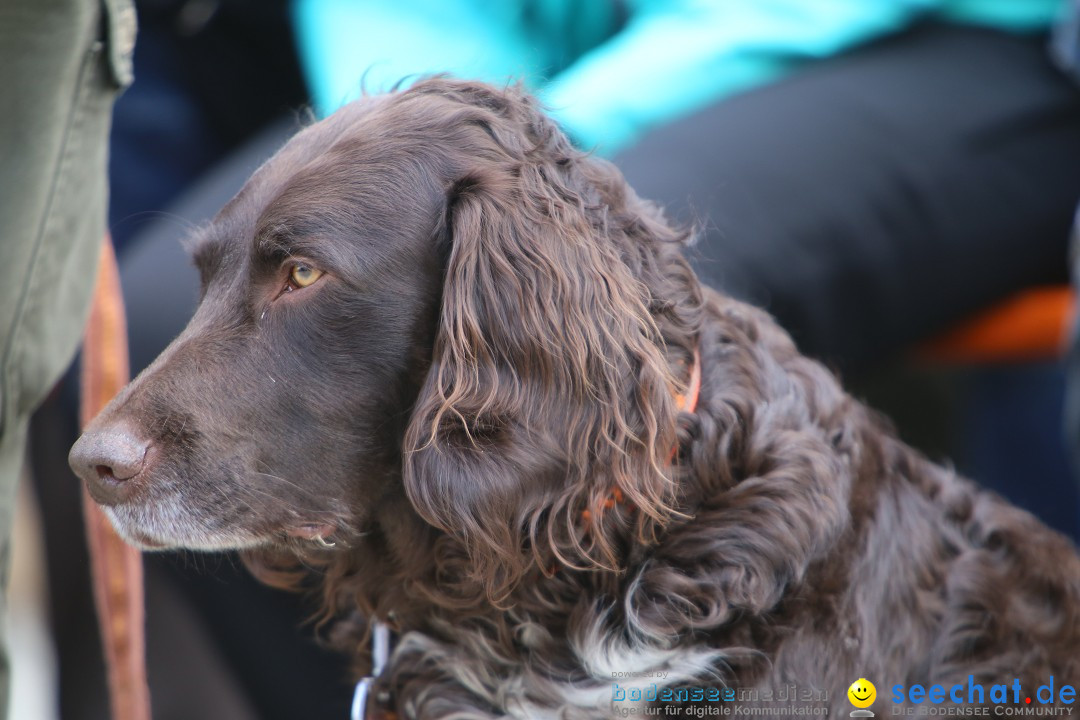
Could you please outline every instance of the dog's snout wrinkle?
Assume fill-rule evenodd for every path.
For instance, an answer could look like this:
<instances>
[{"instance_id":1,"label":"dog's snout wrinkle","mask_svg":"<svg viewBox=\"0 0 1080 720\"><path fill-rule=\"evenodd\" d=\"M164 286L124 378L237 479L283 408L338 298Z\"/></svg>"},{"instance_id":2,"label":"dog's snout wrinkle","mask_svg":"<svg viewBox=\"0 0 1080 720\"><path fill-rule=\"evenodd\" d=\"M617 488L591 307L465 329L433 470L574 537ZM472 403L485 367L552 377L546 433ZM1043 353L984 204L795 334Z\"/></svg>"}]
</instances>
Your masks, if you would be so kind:
<instances>
[{"instance_id":1,"label":"dog's snout wrinkle","mask_svg":"<svg viewBox=\"0 0 1080 720\"><path fill-rule=\"evenodd\" d=\"M69 463L73 471L85 482L92 497L102 505L114 505L124 501L135 490L131 480L137 477L145 468L150 442L140 437L124 423L89 430L80 437L69 454Z\"/></svg>"}]
</instances>

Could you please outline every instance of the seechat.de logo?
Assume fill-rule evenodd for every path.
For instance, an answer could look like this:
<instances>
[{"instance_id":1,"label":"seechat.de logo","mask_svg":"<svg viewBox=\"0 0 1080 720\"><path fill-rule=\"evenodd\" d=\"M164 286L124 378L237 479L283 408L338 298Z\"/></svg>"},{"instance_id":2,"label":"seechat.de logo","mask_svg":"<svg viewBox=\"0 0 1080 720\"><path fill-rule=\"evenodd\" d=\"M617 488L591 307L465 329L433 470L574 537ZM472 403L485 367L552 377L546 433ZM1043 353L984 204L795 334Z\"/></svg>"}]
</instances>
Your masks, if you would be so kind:
<instances>
[{"instance_id":1,"label":"seechat.de logo","mask_svg":"<svg viewBox=\"0 0 1080 720\"><path fill-rule=\"evenodd\" d=\"M1077 691L1072 685L1056 682L1053 675L1033 692L1023 689L1018 678L1007 684L994 684L988 686L974 680L974 676L969 675L967 683L948 686L936 684L929 687L919 684L912 684L909 688L900 683L891 687L892 702L898 704L909 703L913 705L949 703L959 705L963 704L994 705L1048 705L1052 704L1071 705L1075 703Z\"/></svg>"}]
</instances>

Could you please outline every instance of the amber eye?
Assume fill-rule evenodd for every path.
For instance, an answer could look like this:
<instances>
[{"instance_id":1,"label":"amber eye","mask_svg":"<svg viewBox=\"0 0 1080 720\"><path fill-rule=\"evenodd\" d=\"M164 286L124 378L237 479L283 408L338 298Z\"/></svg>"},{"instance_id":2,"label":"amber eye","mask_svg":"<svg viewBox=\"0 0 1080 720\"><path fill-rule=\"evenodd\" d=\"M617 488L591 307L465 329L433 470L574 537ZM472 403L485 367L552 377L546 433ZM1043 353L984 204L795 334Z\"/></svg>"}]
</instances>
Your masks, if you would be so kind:
<instances>
[{"instance_id":1,"label":"amber eye","mask_svg":"<svg viewBox=\"0 0 1080 720\"><path fill-rule=\"evenodd\" d=\"M291 267L289 278L291 283L299 288L304 288L310 286L322 276L323 272L308 265L299 263Z\"/></svg>"}]
</instances>

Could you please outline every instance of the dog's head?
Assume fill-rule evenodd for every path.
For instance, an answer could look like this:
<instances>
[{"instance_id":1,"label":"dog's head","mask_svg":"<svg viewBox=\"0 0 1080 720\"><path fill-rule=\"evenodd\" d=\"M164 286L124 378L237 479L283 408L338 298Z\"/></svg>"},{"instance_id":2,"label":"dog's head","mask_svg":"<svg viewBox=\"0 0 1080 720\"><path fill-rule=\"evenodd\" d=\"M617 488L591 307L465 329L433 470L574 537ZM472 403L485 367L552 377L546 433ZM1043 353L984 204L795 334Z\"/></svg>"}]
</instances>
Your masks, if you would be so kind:
<instances>
[{"instance_id":1,"label":"dog's head","mask_svg":"<svg viewBox=\"0 0 1080 720\"><path fill-rule=\"evenodd\" d=\"M395 521L378 515L387 497L403 497L424 521L463 541L490 587L506 586L533 561L612 564L617 556L615 529L647 537L670 512L673 493L667 465L676 440L673 361L688 358L698 290L678 251L680 239L651 207L637 199L610 165L577 152L525 93L436 77L401 93L362 100L301 132L261 169L192 243L202 279L202 301L186 330L93 421L71 452L72 466L124 536L140 546L206 549L270 547L322 539L349 546L370 528ZM595 513L583 529L582 511L598 507L616 489L636 511Z\"/></svg>"}]
</instances>

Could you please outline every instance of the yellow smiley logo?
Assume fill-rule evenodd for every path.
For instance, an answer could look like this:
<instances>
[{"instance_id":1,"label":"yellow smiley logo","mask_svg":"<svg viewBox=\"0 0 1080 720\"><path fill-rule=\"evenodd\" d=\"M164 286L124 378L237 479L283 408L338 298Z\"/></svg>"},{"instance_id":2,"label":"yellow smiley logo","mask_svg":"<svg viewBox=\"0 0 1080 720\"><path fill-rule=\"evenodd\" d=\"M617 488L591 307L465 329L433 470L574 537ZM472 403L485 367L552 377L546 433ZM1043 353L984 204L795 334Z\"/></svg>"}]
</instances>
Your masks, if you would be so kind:
<instances>
[{"instance_id":1,"label":"yellow smiley logo","mask_svg":"<svg viewBox=\"0 0 1080 720\"><path fill-rule=\"evenodd\" d=\"M860 678L849 686L847 694L850 702L857 708L866 708L873 704L876 698L876 688L872 683L864 678Z\"/></svg>"}]
</instances>

